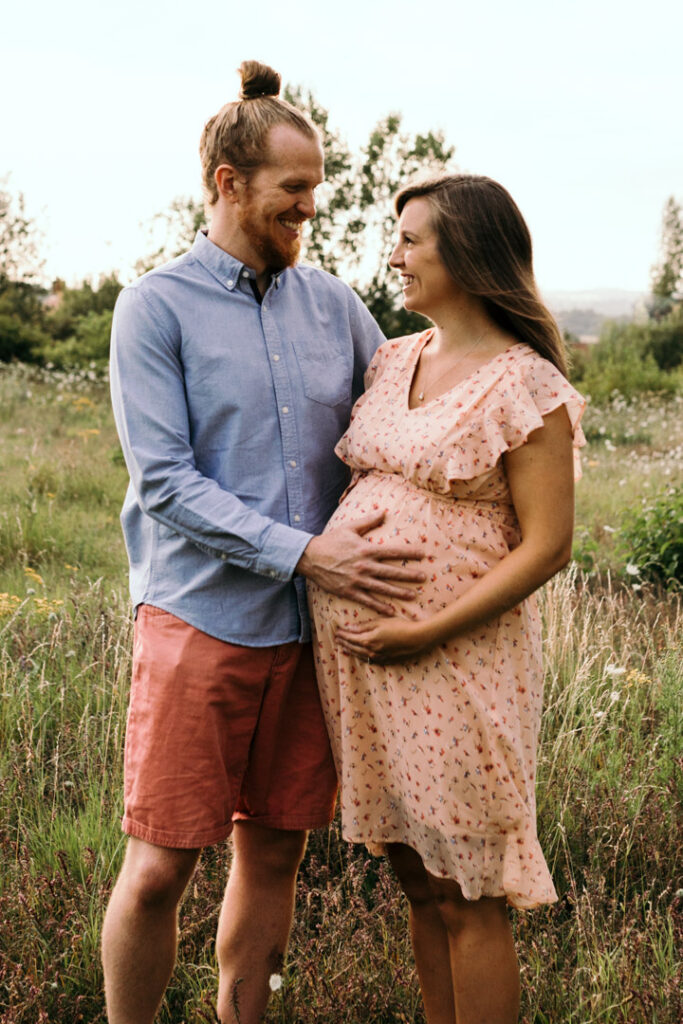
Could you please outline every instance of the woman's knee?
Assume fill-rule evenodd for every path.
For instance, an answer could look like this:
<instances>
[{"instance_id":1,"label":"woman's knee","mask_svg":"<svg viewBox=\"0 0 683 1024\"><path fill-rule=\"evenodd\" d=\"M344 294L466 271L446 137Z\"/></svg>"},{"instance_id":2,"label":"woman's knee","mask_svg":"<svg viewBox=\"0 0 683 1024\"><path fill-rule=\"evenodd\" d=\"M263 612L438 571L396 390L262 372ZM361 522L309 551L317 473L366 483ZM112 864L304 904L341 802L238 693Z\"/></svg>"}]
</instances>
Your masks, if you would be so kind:
<instances>
[{"instance_id":1,"label":"woman's knee","mask_svg":"<svg viewBox=\"0 0 683 1024\"><path fill-rule=\"evenodd\" d=\"M451 879L429 875L429 884L443 919L450 931L474 928L490 929L509 922L505 897L481 897L475 900L466 899L458 883Z\"/></svg>"},{"instance_id":2,"label":"woman's knee","mask_svg":"<svg viewBox=\"0 0 683 1024\"><path fill-rule=\"evenodd\" d=\"M429 881L429 876L419 855L415 850L404 844L388 844L387 851L390 862L404 893L413 907L418 907L435 901L435 897Z\"/></svg>"}]
</instances>

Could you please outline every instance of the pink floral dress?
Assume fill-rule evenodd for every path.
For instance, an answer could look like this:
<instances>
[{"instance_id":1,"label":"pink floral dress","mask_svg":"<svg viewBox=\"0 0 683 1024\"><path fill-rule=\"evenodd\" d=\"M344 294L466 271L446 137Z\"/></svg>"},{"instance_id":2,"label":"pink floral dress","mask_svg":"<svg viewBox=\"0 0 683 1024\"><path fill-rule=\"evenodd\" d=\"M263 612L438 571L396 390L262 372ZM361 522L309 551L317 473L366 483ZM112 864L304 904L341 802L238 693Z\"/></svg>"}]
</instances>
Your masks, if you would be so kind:
<instances>
[{"instance_id":1,"label":"pink floral dress","mask_svg":"<svg viewBox=\"0 0 683 1024\"><path fill-rule=\"evenodd\" d=\"M407 844L418 852L430 873L457 880L466 899L504 895L515 907L528 907L557 899L537 837L535 817L535 765L543 686L539 612L534 596L491 622L402 664L368 665L335 646L335 627L374 617L366 608L310 585L309 599L315 627L314 643L322 701L340 780L343 835L381 854L387 841ZM384 523L366 535L372 542L416 544L426 550L427 579L410 603L394 602L397 612L411 618L428 616L455 600L521 541L501 456L521 445L549 412L565 404L574 432L575 451L584 441L579 424L585 402L554 366L525 344L517 344L491 360L449 391L411 411L407 401L417 361L430 331L382 344L366 376L367 391L356 404L349 429L337 446L337 453L353 470L352 482L328 526L344 525L383 509Z\"/></svg>"}]
</instances>

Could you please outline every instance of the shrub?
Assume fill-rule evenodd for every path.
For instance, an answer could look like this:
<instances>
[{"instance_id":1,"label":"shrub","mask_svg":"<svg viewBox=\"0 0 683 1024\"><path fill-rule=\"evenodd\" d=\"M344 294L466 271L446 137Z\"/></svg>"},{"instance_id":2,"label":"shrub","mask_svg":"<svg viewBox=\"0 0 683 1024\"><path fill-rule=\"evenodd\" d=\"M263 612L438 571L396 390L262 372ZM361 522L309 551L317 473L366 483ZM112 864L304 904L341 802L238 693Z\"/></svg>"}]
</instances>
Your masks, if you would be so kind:
<instances>
[{"instance_id":1,"label":"shrub","mask_svg":"<svg viewBox=\"0 0 683 1024\"><path fill-rule=\"evenodd\" d=\"M668 491L655 500L643 505L640 510L627 512L620 529L619 548L628 560L627 572L631 572L640 579L661 583L669 589L683 588L683 493L673 489Z\"/></svg>"},{"instance_id":2,"label":"shrub","mask_svg":"<svg viewBox=\"0 0 683 1024\"><path fill-rule=\"evenodd\" d=\"M47 339L43 344L34 348L33 355L38 357L41 361L52 364L61 369L92 367L103 370L108 363L112 319L113 315L112 311L107 310L101 313L90 312L76 320L74 333L64 340Z\"/></svg>"},{"instance_id":3,"label":"shrub","mask_svg":"<svg viewBox=\"0 0 683 1024\"><path fill-rule=\"evenodd\" d=\"M588 349L572 348L572 381L596 402L607 400L612 392L617 391L629 399L642 392L675 393L680 385L680 367L683 356L683 319L679 311L675 311L667 318L657 323L640 324L607 322L599 341Z\"/></svg>"}]
</instances>

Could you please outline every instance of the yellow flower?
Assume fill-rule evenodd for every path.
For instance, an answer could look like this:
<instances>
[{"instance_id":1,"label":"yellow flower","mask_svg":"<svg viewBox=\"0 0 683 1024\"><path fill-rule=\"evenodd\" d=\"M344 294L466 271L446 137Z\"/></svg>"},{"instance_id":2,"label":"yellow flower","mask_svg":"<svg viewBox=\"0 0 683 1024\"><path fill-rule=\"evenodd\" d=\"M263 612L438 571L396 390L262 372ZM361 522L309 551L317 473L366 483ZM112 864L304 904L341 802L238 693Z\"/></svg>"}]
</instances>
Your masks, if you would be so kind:
<instances>
[{"instance_id":1,"label":"yellow flower","mask_svg":"<svg viewBox=\"0 0 683 1024\"><path fill-rule=\"evenodd\" d=\"M37 571L32 568L27 566L24 570L25 575L40 585L44 586L44 580Z\"/></svg>"},{"instance_id":2,"label":"yellow flower","mask_svg":"<svg viewBox=\"0 0 683 1024\"><path fill-rule=\"evenodd\" d=\"M16 595L11 595L7 593L0 593L0 617L10 616L22 602L22 598Z\"/></svg>"}]
</instances>

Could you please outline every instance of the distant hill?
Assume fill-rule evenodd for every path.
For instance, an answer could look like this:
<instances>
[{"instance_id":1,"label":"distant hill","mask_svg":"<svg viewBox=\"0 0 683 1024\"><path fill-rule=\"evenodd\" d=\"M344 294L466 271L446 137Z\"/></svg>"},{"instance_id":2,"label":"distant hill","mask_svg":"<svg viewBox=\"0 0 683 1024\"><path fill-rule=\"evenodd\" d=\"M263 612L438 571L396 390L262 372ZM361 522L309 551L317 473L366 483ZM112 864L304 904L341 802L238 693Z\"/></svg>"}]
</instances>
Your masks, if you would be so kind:
<instances>
[{"instance_id":1,"label":"distant hill","mask_svg":"<svg viewBox=\"0 0 683 1024\"><path fill-rule=\"evenodd\" d=\"M583 340L595 340L600 333L603 322L607 319L630 320L635 318L643 311L647 293L615 289L592 289L572 291L548 291L543 294L544 300L555 316L561 328L569 331Z\"/></svg>"}]
</instances>

